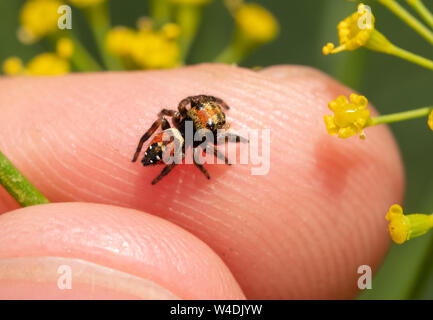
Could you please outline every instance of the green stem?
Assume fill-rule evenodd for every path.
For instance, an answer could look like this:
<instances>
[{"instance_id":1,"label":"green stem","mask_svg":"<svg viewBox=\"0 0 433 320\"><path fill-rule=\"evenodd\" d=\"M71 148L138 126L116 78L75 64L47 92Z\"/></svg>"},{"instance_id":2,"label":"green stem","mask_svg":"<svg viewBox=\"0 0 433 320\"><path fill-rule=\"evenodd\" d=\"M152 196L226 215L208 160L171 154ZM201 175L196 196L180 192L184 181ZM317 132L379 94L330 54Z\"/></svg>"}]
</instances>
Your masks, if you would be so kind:
<instances>
[{"instance_id":1,"label":"green stem","mask_svg":"<svg viewBox=\"0 0 433 320\"><path fill-rule=\"evenodd\" d=\"M386 115L370 118L365 127L375 126L375 125L391 123L407 120L419 118L426 117L433 111L433 106L428 106L430 107L426 107L408 111Z\"/></svg>"},{"instance_id":2,"label":"green stem","mask_svg":"<svg viewBox=\"0 0 433 320\"><path fill-rule=\"evenodd\" d=\"M394 46L392 50L388 53L390 54L406 60L413 63L417 64L428 69L429 69L433 70L433 61L423 57L410 52L401 48Z\"/></svg>"},{"instance_id":3,"label":"green stem","mask_svg":"<svg viewBox=\"0 0 433 320\"><path fill-rule=\"evenodd\" d=\"M258 43L252 42L247 39L237 30L234 36L232 41L214 60L214 62L221 63L233 64L234 63L238 64L254 51L259 45Z\"/></svg>"},{"instance_id":4,"label":"green stem","mask_svg":"<svg viewBox=\"0 0 433 320\"><path fill-rule=\"evenodd\" d=\"M430 238L427 244L424 248L420 261L413 276L410 284L405 295L401 299L419 299L426 298L427 288L433 275L433 237L430 236ZM422 208L431 208L432 203L431 199L426 198L418 205ZM430 185L425 186L426 194L431 194L433 191L433 183L430 182Z\"/></svg>"},{"instance_id":5,"label":"green stem","mask_svg":"<svg viewBox=\"0 0 433 320\"><path fill-rule=\"evenodd\" d=\"M49 203L48 199L37 190L18 170L6 157L3 153L0 152L0 183L13 198L22 206L29 206L33 205Z\"/></svg>"},{"instance_id":6,"label":"green stem","mask_svg":"<svg viewBox=\"0 0 433 320\"><path fill-rule=\"evenodd\" d=\"M177 6L176 13L176 20L179 25L181 32L179 38L179 44L181 52L181 61L185 62L192 44L196 36L200 23L201 23L202 7L201 5L187 4L182 4Z\"/></svg>"},{"instance_id":7,"label":"green stem","mask_svg":"<svg viewBox=\"0 0 433 320\"><path fill-rule=\"evenodd\" d=\"M66 35L62 32L63 33L56 33L49 37L48 39L52 44L55 47L58 40L63 36L66 36L70 38L74 45L74 52L71 58L72 63L78 71L100 71L102 70L101 66L97 63L87 50L81 43L79 39L71 32L67 32Z\"/></svg>"},{"instance_id":8,"label":"green stem","mask_svg":"<svg viewBox=\"0 0 433 320\"><path fill-rule=\"evenodd\" d=\"M214 62L221 63L225 63L230 64L237 63L241 60L242 56L242 55L236 52L232 45L228 45L215 59Z\"/></svg>"},{"instance_id":9,"label":"green stem","mask_svg":"<svg viewBox=\"0 0 433 320\"><path fill-rule=\"evenodd\" d=\"M424 4L421 0L406 0L407 3L412 6L414 10L418 13L431 28L433 28L433 15Z\"/></svg>"},{"instance_id":10,"label":"green stem","mask_svg":"<svg viewBox=\"0 0 433 320\"><path fill-rule=\"evenodd\" d=\"M74 53L71 58L71 60L75 67L80 71L101 71L102 69L100 65L96 62L87 50L75 36L75 35L71 34L71 39L74 44Z\"/></svg>"},{"instance_id":11,"label":"green stem","mask_svg":"<svg viewBox=\"0 0 433 320\"><path fill-rule=\"evenodd\" d=\"M106 2L101 4L93 6L86 8L85 12L90 25L97 44L98 49L104 63L108 70L123 70L122 66L119 60L115 57L109 54L109 53L106 49L105 42L106 36L111 27L109 13L109 9Z\"/></svg>"},{"instance_id":12,"label":"green stem","mask_svg":"<svg viewBox=\"0 0 433 320\"><path fill-rule=\"evenodd\" d=\"M433 237L425 251L426 253L419 267L414 280L411 286L405 299L413 300L416 299L420 299L426 288L428 284L427 279L426 280L427 275L431 275L433 263L433 254L432 256L433 248Z\"/></svg>"},{"instance_id":13,"label":"green stem","mask_svg":"<svg viewBox=\"0 0 433 320\"><path fill-rule=\"evenodd\" d=\"M171 3L167 0L151 0L150 3L150 9L152 18L155 23L155 28L158 29L170 21L171 15Z\"/></svg>"},{"instance_id":14,"label":"green stem","mask_svg":"<svg viewBox=\"0 0 433 320\"><path fill-rule=\"evenodd\" d=\"M433 32L430 30L416 18L412 15L404 8L398 3L394 0L377 0L386 7L412 28L429 42L433 45Z\"/></svg>"}]
</instances>

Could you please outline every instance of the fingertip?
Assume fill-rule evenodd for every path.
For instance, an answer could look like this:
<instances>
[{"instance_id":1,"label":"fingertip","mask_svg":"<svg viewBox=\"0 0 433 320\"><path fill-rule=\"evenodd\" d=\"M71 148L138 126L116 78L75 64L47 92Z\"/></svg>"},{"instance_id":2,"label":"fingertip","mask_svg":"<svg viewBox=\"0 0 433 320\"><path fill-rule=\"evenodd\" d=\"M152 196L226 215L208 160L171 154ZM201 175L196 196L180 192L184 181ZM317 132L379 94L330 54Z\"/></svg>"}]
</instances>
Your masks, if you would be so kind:
<instances>
[{"instance_id":1,"label":"fingertip","mask_svg":"<svg viewBox=\"0 0 433 320\"><path fill-rule=\"evenodd\" d=\"M61 203L35 206L21 209L0 216L0 297L7 296L9 292L19 299L37 297L46 299L55 298L95 299L100 298L181 299L244 299L243 294L230 272L217 255L206 245L198 239L182 229L162 219L134 210L104 205L77 203ZM73 289L65 292L57 286L59 277L57 271L60 265L71 268ZM19 291L15 286L20 286Z\"/></svg>"},{"instance_id":2,"label":"fingertip","mask_svg":"<svg viewBox=\"0 0 433 320\"><path fill-rule=\"evenodd\" d=\"M302 77L316 78L317 77L330 77L318 69L309 66L299 65L273 65L275 66L270 66L262 69L258 71L261 75L273 78L275 80L282 81L286 81Z\"/></svg>"}]
</instances>

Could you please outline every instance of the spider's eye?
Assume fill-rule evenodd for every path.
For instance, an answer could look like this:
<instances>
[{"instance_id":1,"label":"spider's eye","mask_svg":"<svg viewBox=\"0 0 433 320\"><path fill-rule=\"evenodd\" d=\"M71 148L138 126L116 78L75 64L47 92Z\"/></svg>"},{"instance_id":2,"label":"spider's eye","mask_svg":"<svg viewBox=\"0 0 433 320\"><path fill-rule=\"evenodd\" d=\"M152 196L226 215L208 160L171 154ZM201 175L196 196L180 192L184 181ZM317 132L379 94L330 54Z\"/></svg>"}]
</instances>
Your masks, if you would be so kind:
<instances>
[{"instance_id":1,"label":"spider's eye","mask_svg":"<svg viewBox=\"0 0 433 320\"><path fill-rule=\"evenodd\" d=\"M213 121L210 119L209 119L206 124L207 129L211 130L212 132L215 128L215 125Z\"/></svg>"}]
</instances>

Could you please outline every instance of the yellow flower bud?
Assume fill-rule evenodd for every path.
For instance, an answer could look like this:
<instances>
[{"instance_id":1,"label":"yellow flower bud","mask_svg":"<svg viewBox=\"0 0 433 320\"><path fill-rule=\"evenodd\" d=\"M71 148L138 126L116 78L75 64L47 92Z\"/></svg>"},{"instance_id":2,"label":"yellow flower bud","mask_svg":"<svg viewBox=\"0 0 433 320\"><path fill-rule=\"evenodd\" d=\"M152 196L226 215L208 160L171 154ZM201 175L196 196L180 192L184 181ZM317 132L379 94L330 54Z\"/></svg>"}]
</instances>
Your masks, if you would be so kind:
<instances>
[{"instance_id":1,"label":"yellow flower bud","mask_svg":"<svg viewBox=\"0 0 433 320\"><path fill-rule=\"evenodd\" d=\"M20 13L20 21L21 27L19 31L19 37L21 41L28 42L35 41L43 37L56 31L58 27L58 18L59 20L58 8L64 3L57 0L29 0L23 6Z\"/></svg>"},{"instance_id":2,"label":"yellow flower bud","mask_svg":"<svg viewBox=\"0 0 433 320\"><path fill-rule=\"evenodd\" d=\"M3 72L7 75L15 75L22 74L22 73L24 69L23 64L21 59L17 57L10 57L3 62L3 67L2 65Z\"/></svg>"},{"instance_id":3,"label":"yellow flower bud","mask_svg":"<svg viewBox=\"0 0 433 320\"><path fill-rule=\"evenodd\" d=\"M279 25L275 17L267 10L258 4L250 3L248 4L243 4L235 13L235 19L238 30L243 36L252 41L260 44L269 42L276 38L279 32Z\"/></svg>"},{"instance_id":4,"label":"yellow flower bud","mask_svg":"<svg viewBox=\"0 0 433 320\"><path fill-rule=\"evenodd\" d=\"M163 34L154 32L140 32L133 43L131 50L131 55L134 61L140 66L145 69L160 69L173 68L178 64L180 53L179 47L177 43L166 38Z\"/></svg>"},{"instance_id":5,"label":"yellow flower bud","mask_svg":"<svg viewBox=\"0 0 433 320\"><path fill-rule=\"evenodd\" d=\"M392 205L389 210L385 218L389 223L389 231L392 239L396 244L401 244L411 239L422 235L429 231L433 226L433 215L421 214L416 214L404 215L403 210L400 205Z\"/></svg>"},{"instance_id":6,"label":"yellow flower bud","mask_svg":"<svg viewBox=\"0 0 433 320\"><path fill-rule=\"evenodd\" d=\"M334 135L338 134L338 138L347 138L355 135L359 133L361 138L364 138L363 128L365 127L370 116L370 111L366 108L368 104L367 98L353 93L350 96L350 103L345 96L340 96L328 104L329 109L334 112L334 115L325 115L324 120L327 130L330 135Z\"/></svg>"},{"instance_id":7,"label":"yellow flower bud","mask_svg":"<svg viewBox=\"0 0 433 320\"><path fill-rule=\"evenodd\" d=\"M70 66L68 61L62 58L55 54L51 53L43 53L33 58L27 65L26 70L27 74L36 76L43 75L59 75L68 73L70 70Z\"/></svg>"},{"instance_id":8,"label":"yellow flower bud","mask_svg":"<svg viewBox=\"0 0 433 320\"><path fill-rule=\"evenodd\" d=\"M66 59L70 59L72 56L74 52L74 44L72 40L68 38L61 38L61 39L57 41L56 48L57 55L62 58Z\"/></svg>"},{"instance_id":9,"label":"yellow flower bud","mask_svg":"<svg viewBox=\"0 0 433 320\"><path fill-rule=\"evenodd\" d=\"M110 30L107 35L106 40L106 46L109 51L114 54L118 56L123 57L127 56L131 54L132 48L137 36L137 32L132 29L124 27L117 27Z\"/></svg>"},{"instance_id":10,"label":"yellow flower bud","mask_svg":"<svg viewBox=\"0 0 433 320\"><path fill-rule=\"evenodd\" d=\"M174 23L168 23L164 25L161 31L167 39L176 39L179 37L180 33L180 29L178 25Z\"/></svg>"}]
</instances>

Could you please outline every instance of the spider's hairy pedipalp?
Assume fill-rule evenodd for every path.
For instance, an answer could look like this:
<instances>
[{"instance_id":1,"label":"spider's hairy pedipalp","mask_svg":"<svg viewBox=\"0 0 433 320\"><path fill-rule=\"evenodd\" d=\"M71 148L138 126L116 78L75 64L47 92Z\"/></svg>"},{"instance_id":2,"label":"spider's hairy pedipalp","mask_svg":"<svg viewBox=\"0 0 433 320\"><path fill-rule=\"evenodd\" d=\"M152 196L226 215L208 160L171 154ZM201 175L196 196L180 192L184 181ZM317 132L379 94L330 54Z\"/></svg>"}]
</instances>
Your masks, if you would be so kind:
<instances>
[{"instance_id":1,"label":"spider's hairy pedipalp","mask_svg":"<svg viewBox=\"0 0 433 320\"><path fill-rule=\"evenodd\" d=\"M161 117L157 120L156 120L148 130L141 138L138 144L136 151L132 160L132 162L136 162L141 151L144 143L150 138L157 129L161 126L161 127L170 128L170 126L168 122L165 118Z\"/></svg>"}]
</instances>

